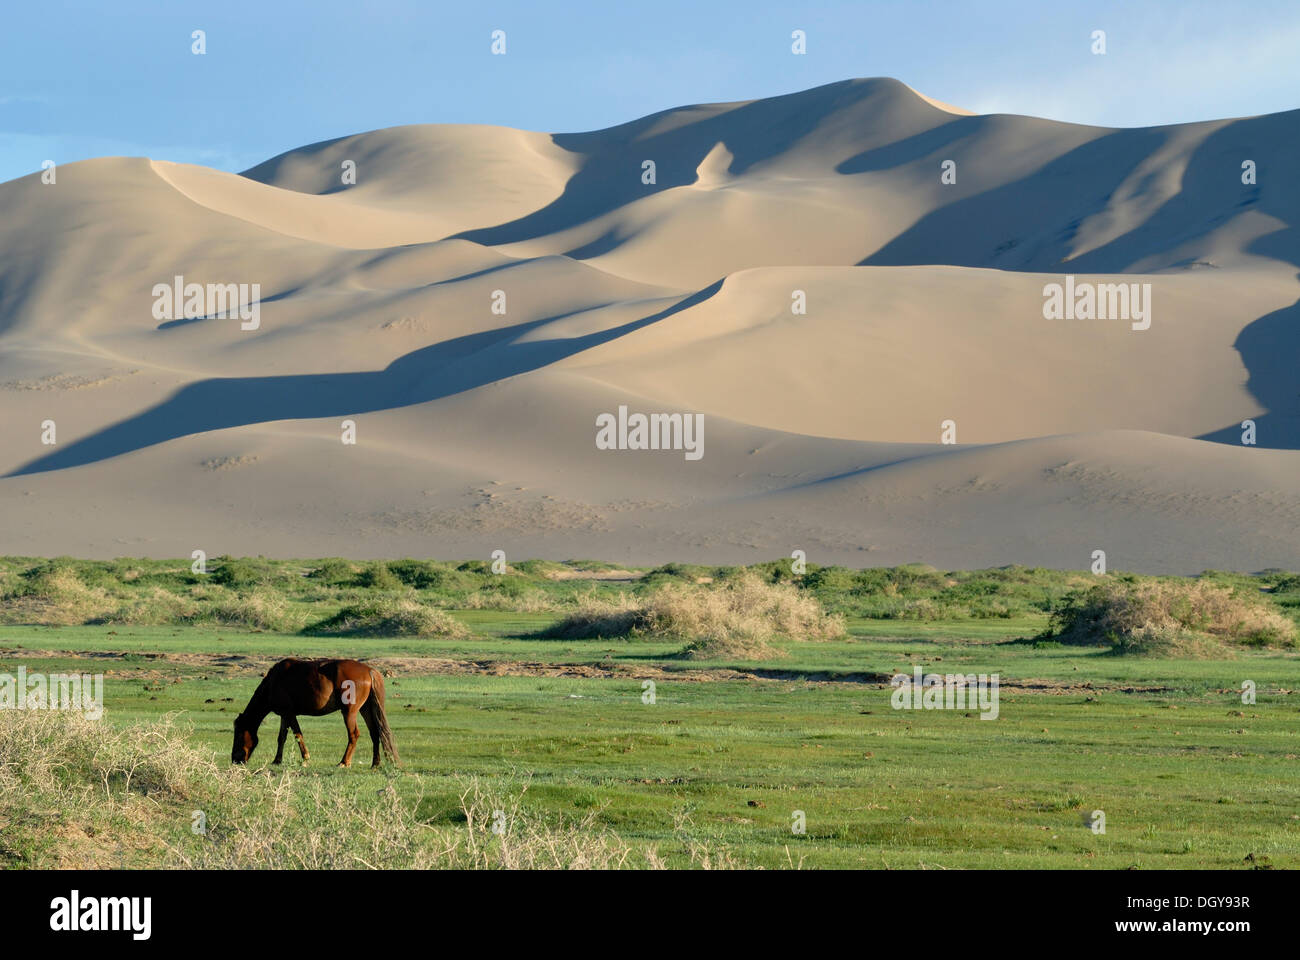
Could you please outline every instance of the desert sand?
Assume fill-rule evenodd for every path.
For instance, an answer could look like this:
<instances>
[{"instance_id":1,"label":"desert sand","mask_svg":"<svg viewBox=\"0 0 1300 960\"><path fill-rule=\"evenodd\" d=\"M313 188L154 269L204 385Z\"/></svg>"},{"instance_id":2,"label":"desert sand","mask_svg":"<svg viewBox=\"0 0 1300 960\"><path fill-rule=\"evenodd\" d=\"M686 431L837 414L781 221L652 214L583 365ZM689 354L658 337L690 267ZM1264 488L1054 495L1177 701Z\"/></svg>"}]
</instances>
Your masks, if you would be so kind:
<instances>
[{"instance_id":1,"label":"desert sand","mask_svg":"<svg viewBox=\"0 0 1300 960\"><path fill-rule=\"evenodd\" d=\"M917 561L953 568L1015 563L1085 569L1101 548L1111 569L1174 573L1300 566L1300 235L1292 172L1300 144L1300 112L1144 129L1106 129L1011 115L971 115L890 80L865 78L760 101L683 106L602 131L554 135L483 126L424 125L385 129L299 148L238 174L141 158L96 158L0 185L0 554L106 556L226 554L385 556L600 558L621 563L752 562L804 551L811 562L869 566ZM634 412L704 414L704 452L597 449L596 418L623 406ZM1076 281L1149 285L1150 328L1135 331L1128 319L1044 319L1044 286ZM230 317L157 317L154 286L185 281L261 285L257 329ZM341 443L343 420L355 422L356 444ZM941 443L941 423L952 420L957 443ZM1241 443L1246 419L1255 421L1256 445ZM1245 160L1255 162L1257 183L1242 183Z\"/></svg>"}]
</instances>

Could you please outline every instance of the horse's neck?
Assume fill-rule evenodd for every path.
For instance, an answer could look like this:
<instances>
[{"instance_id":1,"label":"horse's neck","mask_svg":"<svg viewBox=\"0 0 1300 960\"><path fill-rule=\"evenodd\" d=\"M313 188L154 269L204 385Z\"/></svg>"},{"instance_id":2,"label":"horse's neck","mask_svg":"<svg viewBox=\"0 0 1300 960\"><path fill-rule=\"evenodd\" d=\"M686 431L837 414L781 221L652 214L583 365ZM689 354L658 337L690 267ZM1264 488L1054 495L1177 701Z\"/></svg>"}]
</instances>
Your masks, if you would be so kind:
<instances>
[{"instance_id":1,"label":"horse's neck","mask_svg":"<svg viewBox=\"0 0 1300 960\"><path fill-rule=\"evenodd\" d=\"M245 720L252 728L256 729L271 711L267 680L265 677L255 691L242 714Z\"/></svg>"}]
</instances>

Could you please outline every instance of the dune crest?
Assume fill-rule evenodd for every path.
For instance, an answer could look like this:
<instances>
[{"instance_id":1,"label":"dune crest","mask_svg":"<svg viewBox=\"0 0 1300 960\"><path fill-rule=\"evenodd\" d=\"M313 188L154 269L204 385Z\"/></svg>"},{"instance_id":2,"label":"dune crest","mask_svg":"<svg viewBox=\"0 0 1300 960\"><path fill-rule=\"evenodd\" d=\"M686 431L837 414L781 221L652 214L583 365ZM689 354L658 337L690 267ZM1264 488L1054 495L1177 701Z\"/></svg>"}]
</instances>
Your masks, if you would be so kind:
<instances>
[{"instance_id":1,"label":"dune crest","mask_svg":"<svg viewBox=\"0 0 1300 960\"><path fill-rule=\"evenodd\" d=\"M962 116L975 116L974 112L966 109L948 104L930 97L913 88L909 87L908 89L917 96L932 106L951 114Z\"/></svg>"},{"instance_id":2,"label":"dune crest","mask_svg":"<svg viewBox=\"0 0 1300 960\"><path fill-rule=\"evenodd\" d=\"M1156 571L1300 566L1300 413L1292 361L1300 351L1300 198L1282 177L1246 177L1241 158L1279 170L1300 150L1300 111L1171 127L1111 130L1017 116L973 115L888 78L852 79L766 100L684 106L601 130L555 135L487 126L419 125L371 131L290 150L239 175L143 158L105 158L61 166L57 188L32 175L0 186L0 427L0 509L10 553L87 555L220 553L293 555L596 556L624 562L759 560L804 549L815 563L983 566L1014 562L1086 568L1093 549L1106 549L1113 568ZM704 418L702 455L596 443L596 421L621 410ZM257 321L160 305L154 289L260 289ZM1070 290L1069 310L1048 309L1051 289Z\"/></svg>"}]
</instances>

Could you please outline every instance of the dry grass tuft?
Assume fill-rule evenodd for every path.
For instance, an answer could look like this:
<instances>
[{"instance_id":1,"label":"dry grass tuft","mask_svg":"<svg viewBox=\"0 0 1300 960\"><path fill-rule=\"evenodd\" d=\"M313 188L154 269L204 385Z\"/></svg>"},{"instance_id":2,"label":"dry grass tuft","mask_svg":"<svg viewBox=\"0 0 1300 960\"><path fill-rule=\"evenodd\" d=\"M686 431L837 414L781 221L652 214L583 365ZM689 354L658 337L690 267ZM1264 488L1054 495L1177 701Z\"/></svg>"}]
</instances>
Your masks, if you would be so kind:
<instances>
[{"instance_id":1,"label":"dry grass tuft","mask_svg":"<svg viewBox=\"0 0 1300 960\"><path fill-rule=\"evenodd\" d=\"M0 867L183 867L213 869L585 869L662 868L668 865L654 846L633 846L600 822L600 809L580 817L541 817L524 803L528 782L512 780L503 791L490 789L477 777L456 780L453 816L430 822L418 817L429 781L415 773L380 782L371 777L314 776L298 769L271 773L223 764L190 744L188 734L168 720L119 729L72 712L0 710ZM734 865L726 851L682 836L690 865L708 869Z\"/></svg>"},{"instance_id":2,"label":"dry grass tuft","mask_svg":"<svg viewBox=\"0 0 1300 960\"><path fill-rule=\"evenodd\" d=\"M0 622L51 625L75 625L106 617L117 609L119 602L102 587L86 585L73 567L54 562L35 569L7 590L0 608Z\"/></svg>"},{"instance_id":3,"label":"dry grass tuft","mask_svg":"<svg viewBox=\"0 0 1300 960\"><path fill-rule=\"evenodd\" d=\"M1065 643L1110 645L1117 653L1195 657L1225 656L1232 646L1291 646L1295 643L1296 626L1265 599L1204 580L1108 580L1068 597L1053 615L1054 636Z\"/></svg>"},{"instance_id":4,"label":"dry grass tuft","mask_svg":"<svg viewBox=\"0 0 1300 960\"><path fill-rule=\"evenodd\" d=\"M720 582L704 585L668 582L639 601L626 596L614 601L589 598L547 632L551 637L582 637L635 636L684 642L682 656L695 659L769 659L785 655L775 644L777 640L823 641L837 639L846 634L841 617L827 615L816 598L787 583L769 583L748 570Z\"/></svg>"}]
</instances>

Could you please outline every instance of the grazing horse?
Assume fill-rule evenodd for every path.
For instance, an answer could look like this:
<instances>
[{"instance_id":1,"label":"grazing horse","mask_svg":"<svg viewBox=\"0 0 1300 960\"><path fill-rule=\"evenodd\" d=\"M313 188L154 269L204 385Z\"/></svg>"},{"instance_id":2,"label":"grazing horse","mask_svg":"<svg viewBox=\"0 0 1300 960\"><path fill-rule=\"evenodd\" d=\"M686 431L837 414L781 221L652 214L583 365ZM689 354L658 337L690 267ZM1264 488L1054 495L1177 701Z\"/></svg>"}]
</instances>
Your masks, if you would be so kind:
<instances>
[{"instance_id":1,"label":"grazing horse","mask_svg":"<svg viewBox=\"0 0 1300 960\"><path fill-rule=\"evenodd\" d=\"M365 663L352 660L302 660L290 658L281 660L268 671L243 712L235 719L232 763L247 763L258 743L257 729L268 714L274 711L281 719L277 753L272 763L280 765L288 730L293 729L304 762L310 757L298 721L300 715L321 716L337 711L342 711L348 734L348 743L339 766L350 766L359 735L357 720L358 713L364 718L373 742L373 767L379 767L381 744L393 762L401 765L384 710L384 682L379 672Z\"/></svg>"}]
</instances>

